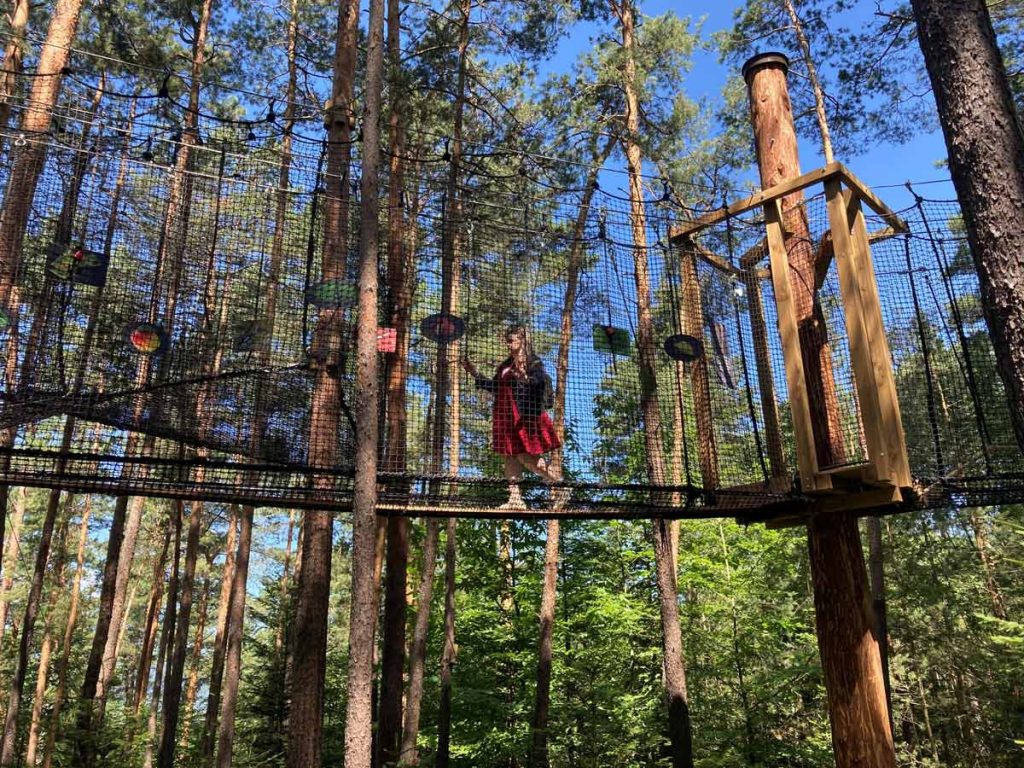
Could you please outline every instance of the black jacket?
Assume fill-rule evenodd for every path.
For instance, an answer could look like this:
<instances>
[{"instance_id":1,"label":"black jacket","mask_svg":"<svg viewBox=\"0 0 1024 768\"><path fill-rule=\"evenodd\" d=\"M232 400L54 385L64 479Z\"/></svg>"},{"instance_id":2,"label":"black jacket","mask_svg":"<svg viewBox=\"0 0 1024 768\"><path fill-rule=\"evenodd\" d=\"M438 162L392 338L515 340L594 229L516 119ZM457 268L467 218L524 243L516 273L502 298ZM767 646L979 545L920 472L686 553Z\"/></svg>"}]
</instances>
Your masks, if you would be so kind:
<instances>
[{"instance_id":1,"label":"black jacket","mask_svg":"<svg viewBox=\"0 0 1024 768\"><path fill-rule=\"evenodd\" d=\"M520 416L525 419L537 419L544 410L545 370L542 360L534 354L528 359L526 369L526 379L512 378L511 383L513 396ZM499 365L491 378L477 376L475 380L477 387L493 394L497 394L501 372L508 366L512 364L512 358L508 357Z\"/></svg>"}]
</instances>

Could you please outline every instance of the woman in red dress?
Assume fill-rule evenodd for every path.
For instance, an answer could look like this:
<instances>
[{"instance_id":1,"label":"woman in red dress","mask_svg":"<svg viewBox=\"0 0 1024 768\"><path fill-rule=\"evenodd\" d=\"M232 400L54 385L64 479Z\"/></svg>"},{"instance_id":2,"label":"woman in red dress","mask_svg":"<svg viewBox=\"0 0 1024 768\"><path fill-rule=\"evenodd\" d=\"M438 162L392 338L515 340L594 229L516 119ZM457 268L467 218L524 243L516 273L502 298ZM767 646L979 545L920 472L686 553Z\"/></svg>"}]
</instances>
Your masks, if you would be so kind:
<instances>
[{"instance_id":1,"label":"woman in red dress","mask_svg":"<svg viewBox=\"0 0 1024 768\"><path fill-rule=\"evenodd\" d=\"M527 329L519 324L509 328L505 335L509 355L497 368L492 378L482 377L469 358L462 360L463 367L475 378L476 386L493 394L492 430L493 450L504 458L504 472L509 484L509 499L502 509L526 509L519 486L523 469L529 469L551 484L561 482L561 475L551 467L544 455L558 448L561 444L553 423L544 408L546 375L542 361L533 352ZM552 494L556 508L564 504L567 489L558 489Z\"/></svg>"}]
</instances>

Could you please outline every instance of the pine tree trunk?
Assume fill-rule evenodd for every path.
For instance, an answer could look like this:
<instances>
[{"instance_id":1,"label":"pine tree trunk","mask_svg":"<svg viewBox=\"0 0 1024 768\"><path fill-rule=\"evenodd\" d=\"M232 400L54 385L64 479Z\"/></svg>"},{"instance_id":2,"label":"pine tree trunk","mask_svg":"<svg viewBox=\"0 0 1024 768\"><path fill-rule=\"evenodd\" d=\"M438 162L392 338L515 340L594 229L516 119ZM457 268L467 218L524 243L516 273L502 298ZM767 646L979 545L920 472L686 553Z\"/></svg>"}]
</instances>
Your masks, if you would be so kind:
<instances>
[{"instance_id":1,"label":"pine tree trunk","mask_svg":"<svg viewBox=\"0 0 1024 768\"><path fill-rule=\"evenodd\" d=\"M12 519L12 526L8 536L4 542L4 564L2 584L0 588L0 648L6 633L6 626L10 611L10 594L17 572L17 568L21 554L21 538L27 499L27 488L19 487L15 498ZM6 509L2 509L0 513L6 518Z\"/></svg>"},{"instance_id":2,"label":"pine tree trunk","mask_svg":"<svg viewBox=\"0 0 1024 768\"><path fill-rule=\"evenodd\" d=\"M71 591L68 613L61 645L61 652L55 670L57 682L42 763L43 768L51 768L56 738L60 730L60 717L68 685L68 669L79 608L82 578L84 569L89 520L91 515L92 497L87 495L84 500L76 558L76 569Z\"/></svg>"},{"instance_id":3,"label":"pine tree trunk","mask_svg":"<svg viewBox=\"0 0 1024 768\"><path fill-rule=\"evenodd\" d=\"M387 52L390 89L394 102L391 107L389 121L390 167L388 197L388 320L396 335L395 352L386 357L386 406L385 467L388 472L403 474L406 470L406 446L407 434L406 401L411 293L409 260L406 253L404 234L406 224L402 202L405 173L405 112L401 74L400 10L398 0L388 0ZM398 517L387 520L387 572L385 588L381 665L381 698L377 736L377 764L382 767L396 763L401 753L403 676L405 665L405 636L407 613L407 579L410 519Z\"/></svg>"},{"instance_id":4,"label":"pine tree trunk","mask_svg":"<svg viewBox=\"0 0 1024 768\"><path fill-rule=\"evenodd\" d=\"M296 640L293 651L286 763L289 768L302 768L319 764L321 753L323 697L333 518L330 512L312 509L304 514L294 628ZM354 85L359 4L351 0L339 4L332 96L326 117L328 132L322 273L324 280L345 278L345 260L349 239L349 194L347 182L350 162L352 126L354 122ZM321 309L311 345L315 366L309 438L309 464L314 467L334 467L338 462L337 434L339 429L340 371L343 367L340 309ZM314 485L328 489L332 480L328 478L317 478Z\"/></svg>"},{"instance_id":5,"label":"pine tree trunk","mask_svg":"<svg viewBox=\"0 0 1024 768\"><path fill-rule=\"evenodd\" d=\"M26 32L29 20L30 4L28 0L12 0L7 29L8 41L4 49L2 68L0 72L0 130L7 127L11 110L11 104L17 85L17 79L21 75L26 44Z\"/></svg>"},{"instance_id":6,"label":"pine tree trunk","mask_svg":"<svg viewBox=\"0 0 1024 768\"><path fill-rule=\"evenodd\" d=\"M875 516L866 518L869 547L869 579L872 602L875 636L878 642L885 693L886 707L891 731L893 727L891 686L890 677L887 609L884 570L884 555L881 520Z\"/></svg>"},{"instance_id":7,"label":"pine tree trunk","mask_svg":"<svg viewBox=\"0 0 1024 768\"><path fill-rule=\"evenodd\" d=\"M356 441L353 510L352 576L345 740L345 764L347 768L370 768L372 761L372 664L378 595L378 581L374 576L377 486L378 416L379 403L377 338L378 298L378 245L380 133L379 126L383 85L383 54L384 0L370 0L365 91L364 95L359 256L359 288L355 390Z\"/></svg>"},{"instance_id":8,"label":"pine tree trunk","mask_svg":"<svg viewBox=\"0 0 1024 768\"><path fill-rule=\"evenodd\" d=\"M635 12L631 0L626 0L620 5L613 1L613 9L620 20L625 57L622 81L626 99L626 124L622 142L628 165L634 262L634 275L637 298L637 336L641 410L643 414L648 475L652 485L663 485L666 480L656 376L656 346L650 304L651 289L648 275L646 231L641 151L635 137L639 135L640 107L635 85L636 74L634 26ZM693 764L691 725L688 706L686 683L670 522L656 519L652 524L662 624L665 682L667 698L672 762L674 768L691 768Z\"/></svg>"},{"instance_id":9,"label":"pine tree trunk","mask_svg":"<svg viewBox=\"0 0 1024 768\"><path fill-rule=\"evenodd\" d=\"M225 544L225 561L222 573L213 650L203 737L200 752L201 764L205 766L212 765L215 754L215 746L217 738L227 638L228 624L231 613L234 579L239 513L237 505L231 505L228 520L228 527Z\"/></svg>"},{"instance_id":10,"label":"pine tree trunk","mask_svg":"<svg viewBox=\"0 0 1024 768\"><path fill-rule=\"evenodd\" d=\"M148 715L147 732L143 764L144 768L152 768L153 747L156 741L157 728L165 664L171 641L174 636L177 599L177 586L181 549L180 525L174 529L174 544L170 575L168 579L167 596L161 627L159 646ZM175 502L172 517L177 516L180 521L180 505ZM171 531L170 524L167 531Z\"/></svg>"},{"instance_id":11,"label":"pine tree trunk","mask_svg":"<svg viewBox=\"0 0 1024 768\"><path fill-rule=\"evenodd\" d=\"M204 577L200 598L198 620L195 632L189 666L189 675L184 704L182 708L184 715L183 727L178 749L188 752L190 737L199 682L200 669L208 615L210 585L209 580L209 575Z\"/></svg>"},{"instance_id":12,"label":"pine tree trunk","mask_svg":"<svg viewBox=\"0 0 1024 768\"><path fill-rule=\"evenodd\" d=\"M177 743L177 728L180 715L180 704L185 662L188 646L191 612L193 601L196 568L203 515L201 502L192 502L186 541L185 566L180 581L180 595L176 631L173 642L164 693L163 724L158 760L158 768L173 768Z\"/></svg>"},{"instance_id":13,"label":"pine tree trunk","mask_svg":"<svg viewBox=\"0 0 1024 768\"><path fill-rule=\"evenodd\" d=\"M452 689L452 671L457 655L457 647L455 639L456 617L455 595L456 589L455 569L456 565L456 518L448 518L447 525L445 563L444 641L442 650L440 676L440 702L438 712L438 740L435 768L448 768L450 759L451 713Z\"/></svg>"},{"instance_id":14,"label":"pine tree trunk","mask_svg":"<svg viewBox=\"0 0 1024 768\"><path fill-rule=\"evenodd\" d=\"M246 504L242 509L239 520L238 546L234 561L229 612L226 623L226 642L218 737L217 768L231 768L235 727L235 713L241 669L241 650L244 633L244 619L247 582L253 525L254 508Z\"/></svg>"},{"instance_id":15,"label":"pine tree trunk","mask_svg":"<svg viewBox=\"0 0 1024 768\"><path fill-rule=\"evenodd\" d=\"M817 514L808 525L808 538L814 589L817 633L825 680L837 768L894 768L896 761L886 704L878 644L875 634L870 592L856 519L832 513Z\"/></svg>"},{"instance_id":16,"label":"pine tree trunk","mask_svg":"<svg viewBox=\"0 0 1024 768\"><path fill-rule=\"evenodd\" d=\"M886 768L896 762L887 712L881 665L870 603L870 591L856 520L833 514L819 514L807 526L819 645L829 702L835 756L838 767ZM802 193L783 198L782 205L795 309L800 327L800 341L810 399L818 466L824 467L843 456L842 432L822 310L817 297L816 257L806 238L807 226ZM745 65L762 187L767 187L799 175L799 162L786 78L786 63L770 56Z\"/></svg>"},{"instance_id":17,"label":"pine tree trunk","mask_svg":"<svg viewBox=\"0 0 1024 768\"><path fill-rule=\"evenodd\" d=\"M18 716L30 659L36 619L40 604L53 533L59 505L60 491L54 491L49 494L37 549L33 576L23 615L16 666L8 693L8 701L0 751L0 766L14 766L17 760L16 745Z\"/></svg>"},{"instance_id":18,"label":"pine tree trunk","mask_svg":"<svg viewBox=\"0 0 1024 768\"><path fill-rule=\"evenodd\" d=\"M54 615L60 598L64 593L67 558L67 536L73 502L73 497L69 494L65 499L64 509L57 538L56 551L52 568L53 580L47 606L33 701L31 712L28 739L23 763L29 767L36 766L42 715L49 676L51 658L57 641L53 634Z\"/></svg>"},{"instance_id":19,"label":"pine tree trunk","mask_svg":"<svg viewBox=\"0 0 1024 768\"><path fill-rule=\"evenodd\" d=\"M1024 250L1024 139L986 3L982 0L911 0L920 43L935 97L949 156L949 169L962 209L967 236L981 285L981 306L993 340L998 371L1008 394L1012 424L1018 444L1024 449L1024 303L1019 299L1024 276L1020 255Z\"/></svg>"},{"instance_id":20,"label":"pine tree trunk","mask_svg":"<svg viewBox=\"0 0 1024 768\"><path fill-rule=\"evenodd\" d=\"M197 142L200 78L204 57L206 29L208 25L211 0L204 0L203 12L194 32L192 74L188 108L185 113L181 142L178 146L156 261L156 273L150 298L149 319L153 323L161 316L164 327L173 327L176 315L186 234L190 215L192 180L189 171L191 149ZM116 641L119 625L114 627L118 580L126 578L134 552L131 539L132 529L125 521L128 498L118 497L107 555L96 630L80 698L76 738L79 761L84 768L92 768L94 757L92 750L93 732L102 718L105 705L105 692L102 687L112 674L113 668L104 674L104 666L110 664L111 643ZM141 439L143 454L151 453L154 437L141 438L137 432L129 432L125 455L135 454ZM136 371L136 385L140 387L149 382L152 371L152 359L147 357L139 362ZM133 418L140 420L147 400L138 397ZM165 376L165 367L156 371L157 381ZM99 693L98 710L95 704Z\"/></svg>"},{"instance_id":21,"label":"pine tree trunk","mask_svg":"<svg viewBox=\"0 0 1024 768\"><path fill-rule=\"evenodd\" d=\"M279 666L285 663L285 643L286 625L289 620L289 594L290 572L295 520L297 512L294 508L289 510L289 516L287 528L285 553L283 558L282 571L279 583L279 619L275 635L275 662Z\"/></svg>"},{"instance_id":22,"label":"pine tree trunk","mask_svg":"<svg viewBox=\"0 0 1024 768\"><path fill-rule=\"evenodd\" d=\"M24 761L25 766L35 766L37 761L37 754L41 724L51 657L56 641L50 632L49 621L47 621L41 647L37 671L37 676L31 713L28 737Z\"/></svg>"},{"instance_id":23,"label":"pine tree trunk","mask_svg":"<svg viewBox=\"0 0 1024 768\"><path fill-rule=\"evenodd\" d=\"M826 164L835 161L825 106L825 96L811 52L810 43L803 24L792 0L782 0L785 10L790 19L800 52L803 58L814 97L815 107L815 117L817 121L822 142L822 150Z\"/></svg>"},{"instance_id":24,"label":"pine tree trunk","mask_svg":"<svg viewBox=\"0 0 1024 768\"><path fill-rule=\"evenodd\" d=\"M103 656L97 681L95 697L97 706L96 719L97 727L103 723L108 685L114 674L118 658L116 651L116 643L126 619L127 594L142 518L145 500L141 497L118 497L115 503L115 515L118 514L117 505L127 505L127 514L120 513L125 520L124 532L118 559L118 565Z\"/></svg>"},{"instance_id":25,"label":"pine tree trunk","mask_svg":"<svg viewBox=\"0 0 1024 768\"><path fill-rule=\"evenodd\" d=\"M532 768L546 768L548 764L548 723L552 666L552 645L557 587L557 571L559 552L560 525L557 519L548 521L542 588L534 712L531 724L531 748L529 762ZM583 251L584 234L594 192L598 169L604 164L614 147L615 138L609 136L601 152L594 146L594 160L584 187L584 191L574 228L573 246L568 259L565 291L561 319L559 350L556 372L554 423L560 440L564 439L565 394L568 382L569 353L573 334L573 322ZM563 457L560 449L552 458L552 467L555 475L561 477L563 473Z\"/></svg>"},{"instance_id":26,"label":"pine tree trunk","mask_svg":"<svg viewBox=\"0 0 1024 768\"><path fill-rule=\"evenodd\" d=\"M163 527L163 543L158 555L154 560L151 583L152 584L143 631L143 645L140 650L139 659L135 680L135 688L132 700L132 715L137 716L147 693L153 652L156 644L159 614L165 580L166 564L171 538L171 526L165 523Z\"/></svg>"},{"instance_id":27,"label":"pine tree trunk","mask_svg":"<svg viewBox=\"0 0 1024 768\"><path fill-rule=\"evenodd\" d=\"M0 220L0 306L12 317L18 302L18 291L16 280L20 270L23 243L35 193L45 162L46 144L33 142L25 146L10 161L7 191ZM83 0L57 0L52 13L46 39L38 60L32 87L21 124L21 130L28 135L41 136L48 132L52 124L53 112L78 25ZM7 364L5 368L7 391L16 391L16 362L18 358L18 334L16 323L8 335L6 346ZM4 539L9 486L0 482L0 545ZM9 447L15 442L16 426L0 430L0 447ZM9 466L9 456L0 460L4 466Z\"/></svg>"},{"instance_id":28,"label":"pine tree trunk","mask_svg":"<svg viewBox=\"0 0 1024 768\"><path fill-rule=\"evenodd\" d=\"M435 518L427 518L423 550L423 566L417 601L417 609L412 640L409 652L409 679L400 756L400 764L412 766L420 765L417 745L423 690L423 685L433 586L436 569L437 548L439 536L439 521Z\"/></svg>"},{"instance_id":29,"label":"pine tree trunk","mask_svg":"<svg viewBox=\"0 0 1024 768\"><path fill-rule=\"evenodd\" d=\"M544 564L540 612L540 633L538 643L538 659L535 704L531 729L531 748L529 765L533 768L548 768L547 734L552 666L552 644L556 597L560 531L559 520L553 519L548 522Z\"/></svg>"},{"instance_id":30,"label":"pine tree trunk","mask_svg":"<svg viewBox=\"0 0 1024 768\"><path fill-rule=\"evenodd\" d=\"M799 329L799 339L807 387L818 467L823 469L843 462L845 458L841 412L837 394L826 321L819 297L818 274L822 274L809 229L804 193L800 190L781 199L786 249L790 267L794 309ZM787 67L774 62L744 70L747 80L761 185L765 189L800 175L800 164L786 77Z\"/></svg>"}]
</instances>

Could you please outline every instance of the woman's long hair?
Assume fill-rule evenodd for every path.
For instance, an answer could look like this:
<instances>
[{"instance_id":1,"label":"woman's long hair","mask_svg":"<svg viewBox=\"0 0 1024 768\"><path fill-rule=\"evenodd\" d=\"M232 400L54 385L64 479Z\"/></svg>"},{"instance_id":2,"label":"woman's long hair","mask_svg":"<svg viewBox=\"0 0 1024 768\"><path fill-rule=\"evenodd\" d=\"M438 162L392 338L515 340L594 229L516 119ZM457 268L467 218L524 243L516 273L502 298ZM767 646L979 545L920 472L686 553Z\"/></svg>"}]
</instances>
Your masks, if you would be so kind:
<instances>
[{"instance_id":1,"label":"woman's long hair","mask_svg":"<svg viewBox=\"0 0 1024 768\"><path fill-rule=\"evenodd\" d=\"M525 325L519 324L514 324L507 327L504 337L505 341L517 335L522 341L520 352L521 358L518 360L513 358L512 361L513 366L517 366L525 373L530 361L534 356L534 352L531 338L529 330Z\"/></svg>"}]
</instances>

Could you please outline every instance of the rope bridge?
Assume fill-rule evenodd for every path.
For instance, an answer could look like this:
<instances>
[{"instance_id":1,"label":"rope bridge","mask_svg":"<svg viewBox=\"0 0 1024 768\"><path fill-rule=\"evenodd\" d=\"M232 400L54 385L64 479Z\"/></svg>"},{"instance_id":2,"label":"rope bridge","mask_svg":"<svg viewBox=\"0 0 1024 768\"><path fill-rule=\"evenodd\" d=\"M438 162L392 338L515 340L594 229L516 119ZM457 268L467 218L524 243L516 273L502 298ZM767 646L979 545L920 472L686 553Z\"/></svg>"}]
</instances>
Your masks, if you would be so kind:
<instances>
[{"instance_id":1,"label":"rope bridge","mask_svg":"<svg viewBox=\"0 0 1024 768\"><path fill-rule=\"evenodd\" d=\"M406 362L403 434L382 429L380 514L494 516L507 491L500 459L491 449L491 400L458 365L467 357L488 377L506 356L505 330L522 323L553 382L567 502L552 505L552 488L526 483L520 517L731 517L751 521L793 516L813 507L842 508L854 495L889 508L1012 502L1024 498L1024 460L1014 439L955 202L921 200L897 216L880 205L864 214L911 482L879 474L877 397L865 397L860 348L848 329L850 306L828 195L812 185L844 178L839 171L811 177L799 209L819 268L813 276L815 355L801 360L820 384L799 388L806 412L827 414L828 446L810 435L793 406L792 349L787 350L772 241L771 195L690 219L668 193L651 188L639 243L634 207L611 173L590 186L583 170L529 155L469 151L453 186L446 144L439 139L436 154L411 158L400 198L410 299L406 327L391 327L381 314L382 392L398 359ZM68 109L52 136L1 135L4 205L13 198L6 177L21 153L42 149L46 156L9 305L0 308L0 339L6 375L0 387L0 482L89 492L203 499L276 507L345 509L351 503L356 252L358 240L358 167L333 187L325 176L322 146L301 143L285 155L276 141L253 142L223 126L201 127L202 143L187 141L159 122L131 121L116 111L91 115ZM309 454L314 376L326 367L338 380L338 466L313 467ZM650 273L658 425L643 423L637 326L637 257ZM325 217L344 216L343 271L326 277L322 269ZM647 478L645 430L656 429L667 470L660 484ZM326 349L315 330L329 317L344 329L335 347ZM381 265L389 262L383 221ZM878 202L855 183L856 198ZM577 294L566 310L569 281Z\"/></svg>"}]
</instances>

